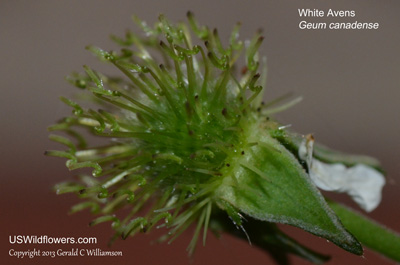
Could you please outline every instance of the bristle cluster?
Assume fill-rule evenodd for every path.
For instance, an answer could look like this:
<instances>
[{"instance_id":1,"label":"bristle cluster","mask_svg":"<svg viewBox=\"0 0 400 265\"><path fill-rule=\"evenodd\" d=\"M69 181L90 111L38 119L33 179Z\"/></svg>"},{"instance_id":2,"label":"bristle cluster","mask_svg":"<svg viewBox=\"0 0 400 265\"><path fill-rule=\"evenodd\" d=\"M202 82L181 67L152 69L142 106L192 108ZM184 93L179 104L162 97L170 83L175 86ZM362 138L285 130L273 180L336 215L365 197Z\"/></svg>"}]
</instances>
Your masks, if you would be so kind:
<instances>
[{"instance_id":1,"label":"bristle cluster","mask_svg":"<svg viewBox=\"0 0 400 265\"><path fill-rule=\"evenodd\" d=\"M112 51L108 52L93 46L86 48L103 61L115 66L124 75L117 77L104 75L84 65L85 74L72 74L67 80L77 87L92 92L94 103L102 107L98 110L82 108L77 102L61 97L62 101L73 108L73 115L50 127L50 131L62 131L77 139L77 144L62 136L51 135L50 139L65 145L68 149L64 151L47 151L48 155L68 158L67 166L70 170L88 167L93 168L93 177L81 175L79 181L59 184L56 188L58 193L74 192L87 201L73 207L73 212L88 208L103 215L94 220L91 225L110 221L118 236L126 237L140 231L148 231L163 219L170 230L166 238L174 239L194 221L198 223L190 248L192 253L202 226L204 229L204 240L213 206L218 205L225 209L233 221L240 226L240 215L234 208L219 201L213 195L228 171L223 169L231 166L237 157L245 155L245 148L255 143L248 143L246 133L267 111L260 111L262 86L258 85L260 77L257 51L263 39L258 34L246 44L238 40L239 23L233 30L228 47L223 48L217 31L198 25L190 11L187 18L192 31L204 45L193 44L189 28L184 24L173 25L162 15L153 28L138 19L133 19L145 31L145 38L127 31L125 38L111 36L115 42L123 47L119 52ZM75 130L77 126L87 128L92 134L109 139L104 146L88 147L83 137ZM126 216L113 215L122 206L130 209ZM245 62L241 68L235 61L243 57Z\"/></svg>"}]
</instances>

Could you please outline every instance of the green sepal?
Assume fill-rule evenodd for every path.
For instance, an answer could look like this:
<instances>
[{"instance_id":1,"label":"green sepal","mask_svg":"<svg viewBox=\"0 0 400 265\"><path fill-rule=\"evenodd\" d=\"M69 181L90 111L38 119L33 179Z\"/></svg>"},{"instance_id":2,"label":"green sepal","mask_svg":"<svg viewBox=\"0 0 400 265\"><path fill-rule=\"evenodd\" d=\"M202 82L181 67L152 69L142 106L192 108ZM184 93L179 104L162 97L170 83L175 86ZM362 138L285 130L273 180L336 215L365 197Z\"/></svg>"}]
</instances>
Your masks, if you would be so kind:
<instances>
[{"instance_id":1,"label":"green sepal","mask_svg":"<svg viewBox=\"0 0 400 265\"><path fill-rule=\"evenodd\" d=\"M363 164L367 166L371 167L381 172L384 172L378 160L372 157L361 155L346 154L329 148L323 145L319 144L314 144L314 157L321 161L328 163L341 163L347 166L353 166L357 164Z\"/></svg>"},{"instance_id":2,"label":"green sepal","mask_svg":"<svg viewBox=\"0 0 400 265\"><path fill-rule=\"evenodd\" d=\"M336 163L340 163L345 165L349 167L353 166L357 164L363 164L379 171L384 172L378 160L372 157L364 155L360 155L348 154L335 150L318 143L314 143L313 148L313 156L317 159L323 162L331 164ZM281 130L282 131L281 135L274 133L278 136L275 138L282 143L290 147L291 151L297 155L298 149L304 137L298 134L285 132Z\"/></svg>"},{"instance_id":3,"label":"green sepal","mask_svg":"<svg viewBox=\"0 0 400 265\"><path fill-rule=\"evenodd\" d=\"M307 174L296 158L281 144L266 133L261 133L257 130L253 130L250 138L254 137L259 143L246 149L233 170L224 173L233 175L225 178L223 183L215 193L219 198L228 202L245 214L259 220L293 225L316 235L327 239L349 252L359 255L363 255L363 248L356 238L345 229L336 215L329 207L320 193L311 181Z\"/></svg>"}]
</instances>

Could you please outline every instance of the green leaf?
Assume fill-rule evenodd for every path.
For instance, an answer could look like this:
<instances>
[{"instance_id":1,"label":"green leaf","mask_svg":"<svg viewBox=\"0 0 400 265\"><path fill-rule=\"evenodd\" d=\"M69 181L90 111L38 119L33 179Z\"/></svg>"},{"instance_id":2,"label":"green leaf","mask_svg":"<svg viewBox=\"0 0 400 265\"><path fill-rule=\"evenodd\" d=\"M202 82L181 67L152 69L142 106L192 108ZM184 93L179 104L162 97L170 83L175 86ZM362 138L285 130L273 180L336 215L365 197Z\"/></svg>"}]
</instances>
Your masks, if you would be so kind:
<instances>
[{"instance_id":1,"label":"green leaf","mask_svg":"<svg viewBox=\"0 0 400 265\"><path fill-rule=\"evenodd\" d=\"M226 177L216 193L219 198L228 202L245 214L259 220L287 224L301 228L311 233L327 239L346 250L357 255L362 255L363 249L359 242L344 228L336 215L329 207L320 193L313 184L305 171L294 156L276 140L264 133L254 130L249 138L258 138L258 144L245 149L242 155L233 168L226 168L224 174L232 177Z\"/></svg>"},{"instance_id":2,"label":"green leaf","mask_svg":"<svg viewBox=\"0 0 400 265\"><path fill-rule=\"evenodd\" d=\"M397 233L388 229L368 218L345 207L339 204L334 202L328 201L329 205L336 213L340 218L343 224L347 229L353 233L362 244L375 251L378 252L387 257L400 262L400 235Z\"/></svg>"}]
</instances>

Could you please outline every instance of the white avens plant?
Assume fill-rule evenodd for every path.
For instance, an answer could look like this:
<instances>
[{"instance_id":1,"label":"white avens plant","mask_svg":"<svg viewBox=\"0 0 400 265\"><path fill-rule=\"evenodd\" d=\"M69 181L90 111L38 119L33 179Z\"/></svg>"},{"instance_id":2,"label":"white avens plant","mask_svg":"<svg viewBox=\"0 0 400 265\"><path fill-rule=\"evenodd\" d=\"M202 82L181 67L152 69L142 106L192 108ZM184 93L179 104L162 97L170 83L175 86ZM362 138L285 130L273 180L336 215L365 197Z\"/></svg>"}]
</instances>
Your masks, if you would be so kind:
<instances>
[{"instance_id":1,"label":"white avens plant","mask_svg":"<svg viewBox=\"0 0 400 265\"><path fill-rule=\"evenodd\" d=\"M265 64L258 52L264 38L258 32L251 40L243 42L239 38L240 23L234 27L227 46L223 45L217 30L198 25L192 13L188 12L188 23L173 24L162 15L152 28L135 16L134 20L145 33L137 34L128 31L124 38L112 36L119 48L114 51L106 51L92 45L86 48L101 60L119 71L120 75L108 75L85 65L83 73L74 73L66 78L73 85L79 88L84 96L73 100L61 97L62 101L73 109L72 115L49 127L49 131L59 133L50 135L50 139L64 145L67 149L46 151L46 155L67 158L66 166L71 170L81 169L73 180L58 184L55 189L58 194L75 193L83 202L72 207L72 212L89 209L98 216L89 225L110 222L115 234L111 241L121 238L125 239L138 233L148 233L155 228L167 230L161 240L171 242L191 225L195 225L193 237L187 249L191 255L200 237L205 244L208 229L218 233L229 233L244 239L270 253L279 264L288 264L287 254L295 254L317 264L325 262L330 257L312 251L282 232L275 223L291 225L326 239L347 251L362 256L364 245L394 260L400 261L400 240L398 235L363 216L324 197L318 189L348 193L365 211L371 211L379 204L385 179L379 164L375 159L364 156L345 155L314 143L312 135L302 136L290 131L273 118L273 114L288 108L299 100L285 102L285 97L263 101L266 76ZM100 145L90 145L86 139L92 133ZM90 174L83 168L92 168Z\"/></svg>"}]
</instances>

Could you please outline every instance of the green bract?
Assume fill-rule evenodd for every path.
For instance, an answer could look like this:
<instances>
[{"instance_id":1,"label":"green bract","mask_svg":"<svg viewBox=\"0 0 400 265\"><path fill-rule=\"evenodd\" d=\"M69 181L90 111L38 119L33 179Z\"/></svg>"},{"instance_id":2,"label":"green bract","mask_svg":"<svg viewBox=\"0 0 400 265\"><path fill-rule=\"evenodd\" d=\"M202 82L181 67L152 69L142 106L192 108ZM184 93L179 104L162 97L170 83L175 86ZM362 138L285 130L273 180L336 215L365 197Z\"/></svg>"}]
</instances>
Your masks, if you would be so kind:
<instances>
[{"instance_id":1,"label":"green bract","mask_svg":"<svg viewBox=\"0 0 400 265\"><path fill-rule=\"evenodd\" d=\"M62 101L73 108L73 115L50 127L49 131L62 131L76 139L76 143L62 136L51 135L50 139L67 146L67 151L47 151L48 155L68 158L66 165L69 169L92 168L92 177L83 170L76 181L62 183L56 186L57 194L74 192L85 201L73 207L72 212L88 208L99 216L90 225L111 221L116 237L125 238L139 232L147 232L156 227L166 226L170 231L161 239L172 241L192 223L198 223L188 250L192 253L202 229L204 243L208 228L218 231L225 231L250 240L256 245L271 251L278 262L285 262L286 253L294 253L316 263L324 262L328 258L307 249L281 232L274 223L290 224L327 239L346 250L358 255L364 253L361 244L344 226L312 182L308 174L309 162L300 156L301 137L289 132L269 116L273 113L285 109L299 100L278 106L279 100L262 103L262 93L265 81L265 65L261 68L257 51L263 39L258 33L249 43L238 40L239 24L234 28L228 46L222 46L217 31L198 26L192 14L188 13L190 28L183 23L174 25L161 16L153 28L134 18L145 33L145 38L127 31L125 38L111 37L123 49L108 52L93 46L86 47L101 60L121 71L121 76L108 76L84 66L85 74L75 73L68 77L68 81L91 95L90 102L101 109L86 109L76 102L62 97ZM326 163L342 163L348 166L365 161L370 167L380 168L376 161L363 157L344 157L321 147L314 155ZM78 127L86 128L92 134L100 137L105 143L101 146L88 146ZM122 207L129 210L124 217L119 211ZM192 41L190 27L197 39ZM244 64L237 63L244 58Z\"/></svg>"}]
</instances>

